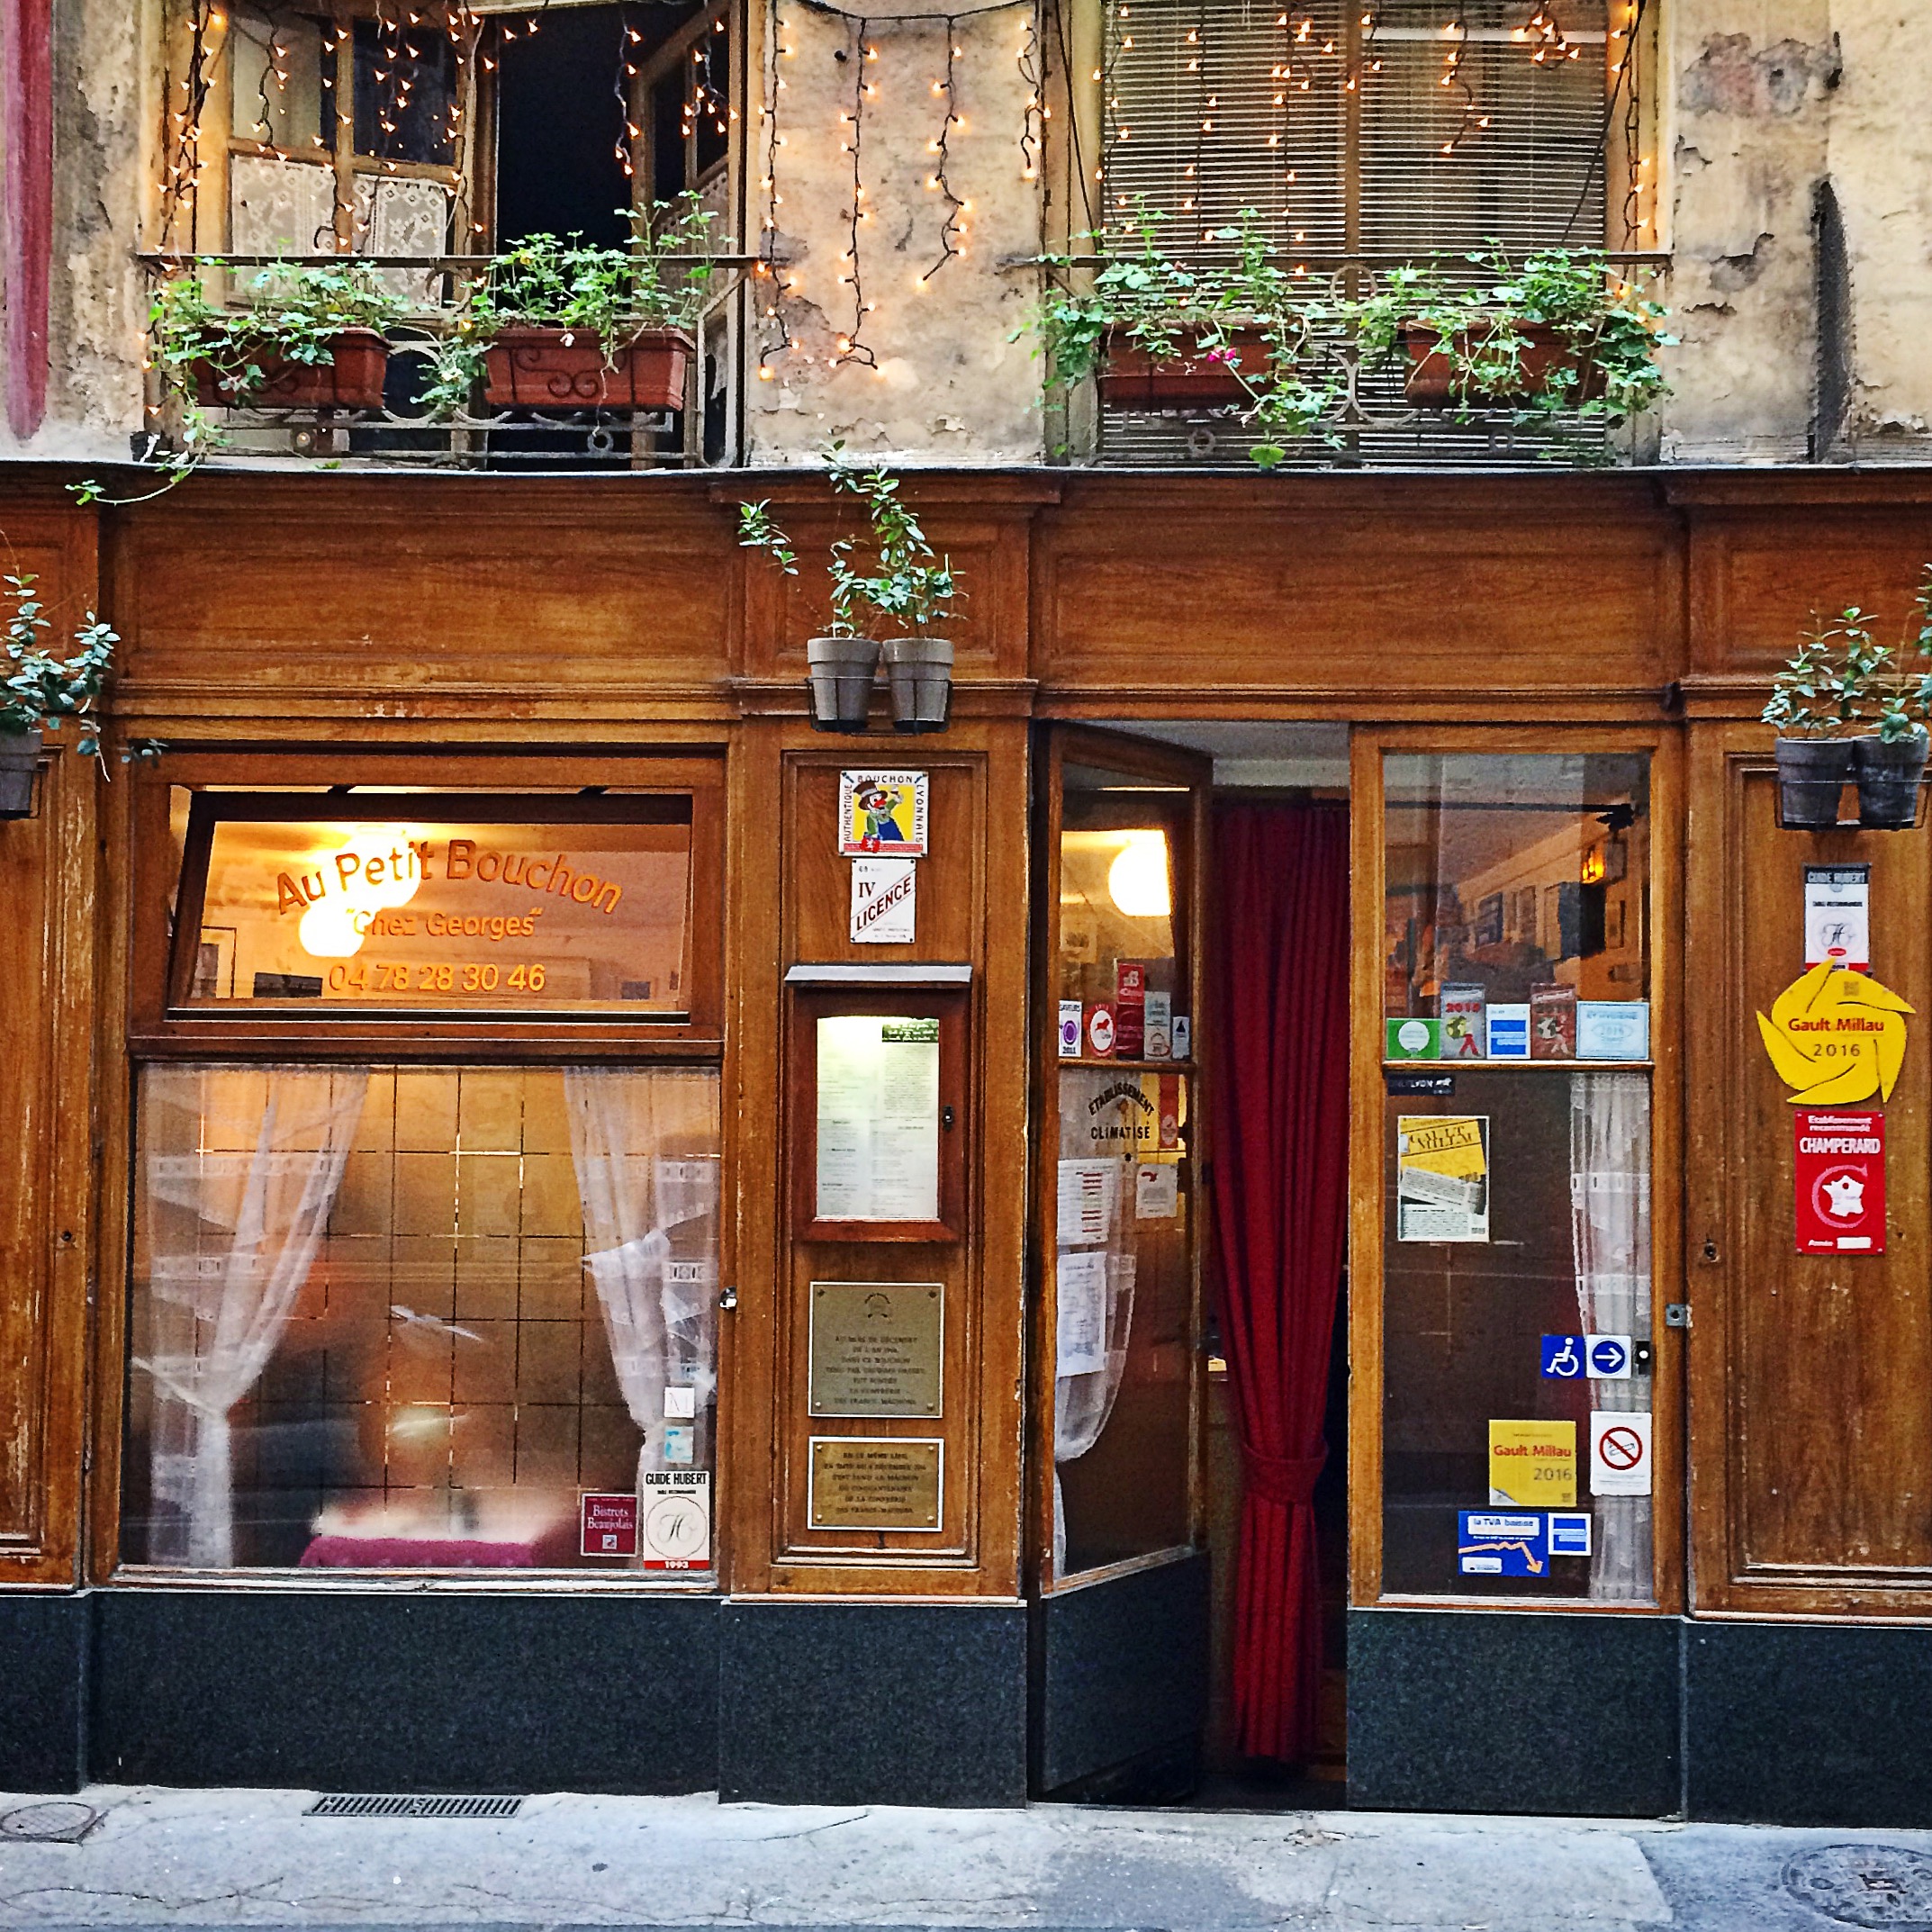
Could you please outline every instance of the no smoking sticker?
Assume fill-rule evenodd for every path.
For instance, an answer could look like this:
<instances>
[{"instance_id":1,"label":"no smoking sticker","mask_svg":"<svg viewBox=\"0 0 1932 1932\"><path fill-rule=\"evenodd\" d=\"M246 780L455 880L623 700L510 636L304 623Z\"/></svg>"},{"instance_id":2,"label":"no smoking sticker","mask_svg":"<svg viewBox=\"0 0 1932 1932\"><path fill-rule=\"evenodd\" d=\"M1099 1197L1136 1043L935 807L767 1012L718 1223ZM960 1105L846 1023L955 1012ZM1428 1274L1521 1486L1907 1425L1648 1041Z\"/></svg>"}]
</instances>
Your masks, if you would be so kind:
<instances>
[{"instance_id":1,"label":"no smoking sticker","mask_svg":"<svg viewBox=\"0 0 1932 1932\"><path fill-rule=\"evenodd\" d=\"M1647 1412L1593 1411L1590 1416L1591 1461L1591 1492L1596 1495L1648 1495L1651 1494L1652 1416Z\"/></svg>"}]
</instances>

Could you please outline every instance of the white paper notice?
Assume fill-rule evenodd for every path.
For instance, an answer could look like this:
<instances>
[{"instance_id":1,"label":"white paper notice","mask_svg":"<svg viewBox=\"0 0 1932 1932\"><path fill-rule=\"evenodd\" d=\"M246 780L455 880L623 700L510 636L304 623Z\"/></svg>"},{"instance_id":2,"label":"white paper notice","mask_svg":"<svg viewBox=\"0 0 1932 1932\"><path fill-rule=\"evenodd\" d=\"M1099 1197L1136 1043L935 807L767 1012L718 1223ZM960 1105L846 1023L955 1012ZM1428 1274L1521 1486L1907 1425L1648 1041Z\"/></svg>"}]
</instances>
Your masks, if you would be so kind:
<instances>
[{"instance_id":1,"label":"white paper notice","mask_svg":"<svg viewBox=\"0 0 1932 1932\"><path fill-rule=\"evenodd\" d=\"M939 1043L937 1020L840 1015L817 1021L817 1213L819 1219L932 1222L939 1216Z\"/></svg>"},{"instance_id":2,"label":"white paper notice","mask_svg":"<svg viewBox=\"0 0 1932 1932\"><path fill-rule=\"evenodd\" d=\"M853 943L912 943L916 936L916 889L917 862L907 858L862 858L852 861L850 938Z\"/></svg>"},{"instance_id":3,"label":"white paper notice","mask_svg":"<svg viewBox=\"0 0 1932 1932\"><path fill-rule=\"evenodd\" d=\"M1064 1377L1101 1372L1106 1368L1106 1255L1104 1250L1060 1251L1056 1264L1056 1376Z\"/></svg>"},{"instance_id":4,"label":"white paper notice","mask_svg":"<svg viewBox=\"0 0 1932 1932\"><path fill-rule=\"evenodd\" d=\"M1805 965L1808 970L1828 958L1858 972L1870 971L1870 868L1868 864L1841 866L1806 866L1803 876Z\"/></svg>"},{"instance_id":5,"label":"white paper notice","mask_svg":"<svg viewBox=\"0 0 1932 1932\"><path fill-rule=\"evenodd\" d=\"M1061 1243L1102 1242L1109 1239L1114 1225L1120 1176L1120 1163L1111 1160L1061 1160L1058 1165L1058 1238Z\"/></svg>"},{"instance_id":6,"label":"white paper notice","mask_svg":"<svg viewBox=\"0 0 1932 1932\"><path fill-rule=\"evenodd\" d=\"M1173 1219L1178 1212L1178 1163L1142 1163L1136 1168L1136 1219Z\"/></svg>"}]
</instances>

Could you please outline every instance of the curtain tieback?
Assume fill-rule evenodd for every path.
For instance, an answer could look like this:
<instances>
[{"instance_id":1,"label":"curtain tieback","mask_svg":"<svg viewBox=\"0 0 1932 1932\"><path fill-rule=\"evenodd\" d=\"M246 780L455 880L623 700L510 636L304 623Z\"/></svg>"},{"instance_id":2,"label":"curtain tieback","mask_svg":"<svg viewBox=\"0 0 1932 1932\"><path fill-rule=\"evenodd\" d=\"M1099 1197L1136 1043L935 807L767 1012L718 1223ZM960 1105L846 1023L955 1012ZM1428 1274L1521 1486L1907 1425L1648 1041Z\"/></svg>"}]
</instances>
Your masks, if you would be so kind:
<instances>
[{"instance_id":1,"label":"curtain tieback","mask_svg":"<svg viewBox=\"0 0 1932 1932\"><path fill-rule=\"evenodd\" d=\"M1328 1448L1325 1441L1314 1456L1304 1458L1287 1458L1263 1454L1245 1443L1241 1444L1241 1458L1245 1483L1249 1491L1277 1504L1289 1507L1305 1506L1311 1503L1316 1484L1327 1460Z\"/></svg>"}]
</instances>

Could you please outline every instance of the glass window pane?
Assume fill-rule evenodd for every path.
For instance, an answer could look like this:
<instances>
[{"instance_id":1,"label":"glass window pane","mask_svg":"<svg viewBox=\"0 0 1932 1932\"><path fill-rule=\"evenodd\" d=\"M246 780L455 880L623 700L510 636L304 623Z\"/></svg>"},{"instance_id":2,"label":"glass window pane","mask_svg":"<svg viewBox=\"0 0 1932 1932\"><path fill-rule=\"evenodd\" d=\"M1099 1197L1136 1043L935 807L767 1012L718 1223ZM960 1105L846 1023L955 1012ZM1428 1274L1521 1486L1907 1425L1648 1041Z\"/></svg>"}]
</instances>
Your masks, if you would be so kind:
<instances>
[{"instance_id":1,"label":"glass window pane","mask_svg":"<svg viewBox=\"0 0 1932 1932\"><path fill-rule=\"evenodd\" d=\"M124 1553L130 1561L174 1566L526 1567L707 1570L714 1421L719 1135L718 1076L697 1070L168 1066L143 1069L140 1084ZM584 1494L617 1499L587 1513Z\"/></svg>"},{"instance_id":2,"label":"glass window pane","mask_svg":"<svg viewBox=\"0 0 1932 1932\"><path fill-rule=\"evenodd\" d=\"M1064 1575L1188 1542L1191 1444L1192 1203L1187 1150L1188 1081L1179 1073L1067 1069L1061 1071L1056 1243L1055 1574Z\"/></svg>"},{"instance_id":3,"label":"glass window pane","mask_svg":"<svg viewBox=\"0 0 1932 1932\"><path fill-rule=\"evenodd\" d=\"M194 1007L268 1004L375 1010L553 1013L609 1007L661 1019L681 1017L688 1006L691 826L689 799L639 801L634 817L588 822L476 822L438 815L433 799L413 800L396 821L331 820L318 799L316 817L293 818L209 799L207 883L187 1000Z\"/></svg>"},{"instance_id":4,"label":"glass window pane","mask_svg":"<svg viewBox=\"0 0 1932 1932\"><path fill-rule=\"evenodd\" d=\"M1384 1120L1384 1591L1652 1601L1651 1495L1628 1490L1609 1465L1648 1442L1651 1281L1647 760L1638 755L1398 755L1386 757L1385 1001L1390 1084ZM1454 1065L1404 1074L1392 1063L1421 1060ZM1593 1454L1593 1436L1612 1431L1605 1457Z\"/></svg>"}]
</instances>

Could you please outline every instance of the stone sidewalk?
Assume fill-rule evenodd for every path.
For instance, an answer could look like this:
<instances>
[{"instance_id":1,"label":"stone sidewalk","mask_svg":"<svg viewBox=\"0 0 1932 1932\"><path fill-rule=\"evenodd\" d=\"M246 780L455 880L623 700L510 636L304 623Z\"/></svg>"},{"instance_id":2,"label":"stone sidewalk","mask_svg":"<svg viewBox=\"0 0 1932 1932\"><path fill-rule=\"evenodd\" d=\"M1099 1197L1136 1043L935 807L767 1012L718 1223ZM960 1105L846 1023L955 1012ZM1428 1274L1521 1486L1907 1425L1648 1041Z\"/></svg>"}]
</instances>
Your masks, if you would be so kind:
<instances>
[{"instance_id":1,"label":"stone sidewalk","mask_svg":"<svg viewBox=\"0 0 1932 1932\"><path fill-rule=\"evenodd\" d=\"M1819 1927L1932 1925L1932 1834L1789 1830L1722 1826L1332 1812L1216 1812L1043 1806L1015 1811L721 1805L710 1797L643 1799L554 1794L527 1798L512 1819L310 1819L308 1792L195 1792L96 1787L77 1800L0 1797L0 1927L754 1927L1043 1928L1043 1932L1244 1932L1267 1927L1337 1932L1614 1932L1662 1926L1707 1932L1819 1932Z\"/></svg>"}]
</instances>

